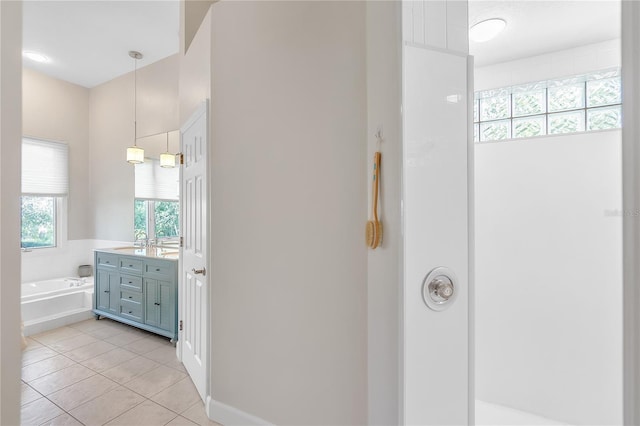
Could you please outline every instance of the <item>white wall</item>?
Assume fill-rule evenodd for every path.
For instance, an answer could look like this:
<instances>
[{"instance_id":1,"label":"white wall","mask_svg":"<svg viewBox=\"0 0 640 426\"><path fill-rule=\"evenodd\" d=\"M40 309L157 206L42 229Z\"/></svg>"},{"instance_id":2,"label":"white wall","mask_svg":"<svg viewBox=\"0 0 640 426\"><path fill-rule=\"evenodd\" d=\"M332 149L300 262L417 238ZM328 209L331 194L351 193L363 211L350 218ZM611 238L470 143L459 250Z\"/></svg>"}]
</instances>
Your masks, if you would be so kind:
<instances>
[{"instance_id":1,"label":"white wall","mask_svg":"<svg viewBox=\"0 0 640 426\"><path fill-rule=\"evenodd\" d=\"M213 191L211 344L213 349L212 396L218 401L277 424L363 425L367 420L367 253L364 241L364 225L367 217L366 78L365 2L224 2L213 4L212 86L212 164L210 182Z\"/></svg>"},{"instance_id":2,"label":"white wall","mask_svg":"<svg viewBox=\"0 0 640 426\"><path fill-rule=\"evenodd\" d=\"M62 227L67 230L66 241L60 240L56 249L35 250L21 253L22 281L27 282L50 278L77 275L77 265L87 263L92 264L91 244L87 239L93 235L93 218L91 201L91 191L89 131L89 89L47 76L31 69L24 68L22 89L23 93L23 135L36 138L66 142L69 148L69 193L67 199L66 225Z\"/></svg>"},{"instance_id":3,"label":"white wall","mask_svg":"<svg viewBox=\"0 0 640 426\"><path fill-rule=\"evenodd\" d=\"M497 88L538 81L576 75L588 72L620 66L621 61L620 40L616 39L532 57L481 67L475 68L474 82L476 91Z\"/></svg>"},{"instance_id":4,"label":"white wall","mask_svg":"<svg viewBox=\"0 0 640 426\"><path fill-rule=\"evenodd\" d=\"M403 424L452 425L473 424L473 411L470 402L472 376L470 369L470 329L469 325L471 280L469 240L472 232L469 228L469 198L468 129L465 125L468 111L468 49L467 2L451 0L403 2L403 107L403 244L403 367ZM456 299L443 312L436 312L425 305L422 296L423 281L429 272L438 267L448 267L455 282Z\"/></svg>"},{"instance_id":5,"label":"white wall","mask_svg":"<svg viewBox=\"0 0 640 426\"><path fill-rule=\"evenodd\" d=\"M212 41L211 24L211 7L203 19L198 30L191 40L188 51L181 51L180 61L179 82L179 121L180 125L185 123L204 101L211 98L211 57L212 53L211 48ZM185 31L185 23L186 17L181 18L181 32ZM182 6L186 7L183 1ZM181 10L183 14L186 12Z\"/></svg>"},{"instance_id":6,"label":"white wall","mask_svg":"<svg viewBox=\"0 0 640 426\"><path fill-rule=\"evenodd\" d=\"M619 424L621 420L621 347L622 343L621 300L622 282L621 217L605 217L605 210L621 209L621 187L620 130L481 144L476 144L476 214L477 292L476 343L477 397L576 424ZM620 39L604 42L475 69L475 90L482 90L574 75L620 66Z\"/></svg>"},{"instance_id":7,"label":"white wall","mask_svg":"<svg viewBox=\"0 0 640 426\"><path fill-rule=\"evenodd\" d=\"M501 404L572 424L621 424L622 379L621 254L621 131L615 130L481 144L475 144L477 289L476 296L476 389L478 399Z\"/></svg>"},{"instance_id":8,"label":"white wall","mask_svg":"<svg viewBox=\"0 0 640 426\"><path fill-rule=\"evenodd\" d=\"M637 141L640 134L640 123L637 119L625 123L623 130L622 156L623 160L623 208L625 212L634 212L624 216L623 223L623 272L624 352L623 356L624 372L623 384L624 392L624 425L640 424L640 406L637 402L640 396L640 265L638 261L640 246L640 193L639 178L640 150ZM636 117L640 112L640 57L638 49L638 40L640 40L640 29L637 24L640 20L640 4L635 2L622 2L622 50L623 54L622 77L624 82L623 93L623 113L625 117Z\"/></svg>"},{"instance_id":9,"label":"white wall","mask_svg":"<svg viewBox=\"0 0 640 426\"><path fill-rule=\"evenodd\" d=\"M399 365L401 277L401 177L402 163L401 106L401 6L399 2L389 1L367 2L367 105L368 121L366 138L368 143L366 179L370 181L374 151L379 149L382 153L380 181L380 205L379 212L384 232L382 245L375 250L368 250L368 425L388 425L397 424L400 418L400 390ZM375 135L378 129L382 130L384 141L378 146Z\"/></svg>"},{"instance_id":10,"label":"white wall","mask_svg":"<svg viewBox=\"0 0 640 426\"><path fill-rule=\"evenodd\" d=\"M20 283L20 270L19 266L20 252L20 198L21 130L22 125L21 110L21 77L22 1L0 2L0 191L1 205L0 210L0 425L16 425L20 423L20 337L18 324L20 320L20 286L15 284Z\"/></svg>"},{"instance_id":11,"label":"white wall","mask_svg":"<svg viewBox=\"0 0 640 426\"><path fill-rule=\"evenodd\" d=\"M22 276L21 278L23 283L64 277L73 277L78 275L78 266L87 264L94 265L94 249L103 248L121 247L130 244L130 241L114 241L87 239L80 240L71 240L63 247L58 250L50 251L35 250L22 253Z\"/></svg>"},{"instance_id":12,"label":"white wall","mask_svg":"<svg viewBox=\"0 0 640 426\"><path fill-rule=\"evenodd\" d=\"M69 182L67 239L74 240L89 238L93 235L93 218L90 205L91 184L89 168L89 89L47 76L31 69L25 68L23 72L23 135L48 140L67 142L69 149Z\"/></svg>"},{"instance_id":13,"label":"white wall","mask_svg":"<svg viewBox=\"0 0 640 426\"><path fill-rule=\"evenodd\" d=\"M90 89L90 135L91 203L94 219L94 232L93 237L99 239L129 241L133 240L134 166L126 162L126 148L132 145L134 132L133 71L125 75ZM138 70L138 137L174 130L178 129L178 86L179 56L174 55ZM166 139L160 138L159 143L164 144Z\"/></svg>"}]
</instances>

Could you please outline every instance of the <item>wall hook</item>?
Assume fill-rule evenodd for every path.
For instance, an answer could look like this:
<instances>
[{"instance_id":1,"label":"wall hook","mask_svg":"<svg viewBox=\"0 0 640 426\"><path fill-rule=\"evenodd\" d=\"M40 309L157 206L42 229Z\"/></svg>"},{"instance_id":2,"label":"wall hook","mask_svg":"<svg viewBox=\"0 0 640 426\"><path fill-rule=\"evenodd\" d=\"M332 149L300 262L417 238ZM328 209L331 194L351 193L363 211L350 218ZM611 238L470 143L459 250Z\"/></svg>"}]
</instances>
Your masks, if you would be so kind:
<instances>
[{"instance_id":1,"label":"wall hook","mask_svg":"<svg viewBox=\"0 0 640 426\"><path fill-rule=\"evenodd\" d=\"M384 139L383 134L382 127L378 127L378 128L375 134L376 140L376 150L379 151L382 143Z\"/></svg>"}]
</instances>

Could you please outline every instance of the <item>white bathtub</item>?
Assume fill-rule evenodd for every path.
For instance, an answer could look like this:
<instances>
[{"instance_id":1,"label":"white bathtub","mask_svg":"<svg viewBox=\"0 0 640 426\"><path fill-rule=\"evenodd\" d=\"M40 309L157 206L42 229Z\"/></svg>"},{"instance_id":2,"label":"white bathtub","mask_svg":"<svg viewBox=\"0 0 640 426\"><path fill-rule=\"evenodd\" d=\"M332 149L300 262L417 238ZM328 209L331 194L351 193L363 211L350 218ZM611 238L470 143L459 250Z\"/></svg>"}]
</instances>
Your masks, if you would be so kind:
<instances>
[{"instance_id":1,"label":"white bathtub","mask_svg":"<svg viewBox=\"0 0 640 426\"><path fill-rule=\"evenodd\" d=\"M70 277L22 284L21 303L22 319L24 323L24 335L27 336L84 320L92 317L93 293L93 277L81 278Z\"/></svg>"}]
</instances>

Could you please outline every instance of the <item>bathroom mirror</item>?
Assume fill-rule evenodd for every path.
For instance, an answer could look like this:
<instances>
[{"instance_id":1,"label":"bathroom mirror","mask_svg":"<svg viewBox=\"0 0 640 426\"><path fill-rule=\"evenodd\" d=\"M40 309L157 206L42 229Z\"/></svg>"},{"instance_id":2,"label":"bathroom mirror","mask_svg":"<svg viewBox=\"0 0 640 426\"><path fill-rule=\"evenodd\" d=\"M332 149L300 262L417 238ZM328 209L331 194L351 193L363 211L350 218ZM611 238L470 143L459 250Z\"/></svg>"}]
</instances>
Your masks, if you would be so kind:
<instances>
[{"instance_id":1,"label":"bathroom mirror","mask_svg":"<svg viewBox=\"0 0 640 426\"><path fill-rule=\"evenodd\" d=\"M137 143L145 152L145 163L135 165L134 233L134 240L154 241L158 245L174 245L178 243L179 233L179 165L177 160L175 168L166 168L160 167L160 154L167 151L167 136L168 138L168 153L176 154L179 150L179 130L140 138Z\"/></svg>"}]
</instances>

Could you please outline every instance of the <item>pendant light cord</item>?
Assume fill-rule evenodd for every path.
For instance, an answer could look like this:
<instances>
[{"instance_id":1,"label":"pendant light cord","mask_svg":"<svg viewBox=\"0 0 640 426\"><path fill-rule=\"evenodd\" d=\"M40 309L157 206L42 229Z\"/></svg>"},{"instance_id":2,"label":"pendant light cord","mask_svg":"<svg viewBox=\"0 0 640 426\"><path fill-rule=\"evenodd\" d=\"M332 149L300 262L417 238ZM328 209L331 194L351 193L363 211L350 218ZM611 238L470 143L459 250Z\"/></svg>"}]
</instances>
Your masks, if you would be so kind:
<instances>
[{"instance_id":1,"label":"pendant light cord","mask_svg":"<svg viewBox=\"0 0 640 426\"><path fill-rule=\"evenodd\" d=\"M134 56L134 146L137 146L137 64L138 58Z\"/></svg>"}]
</instances>

